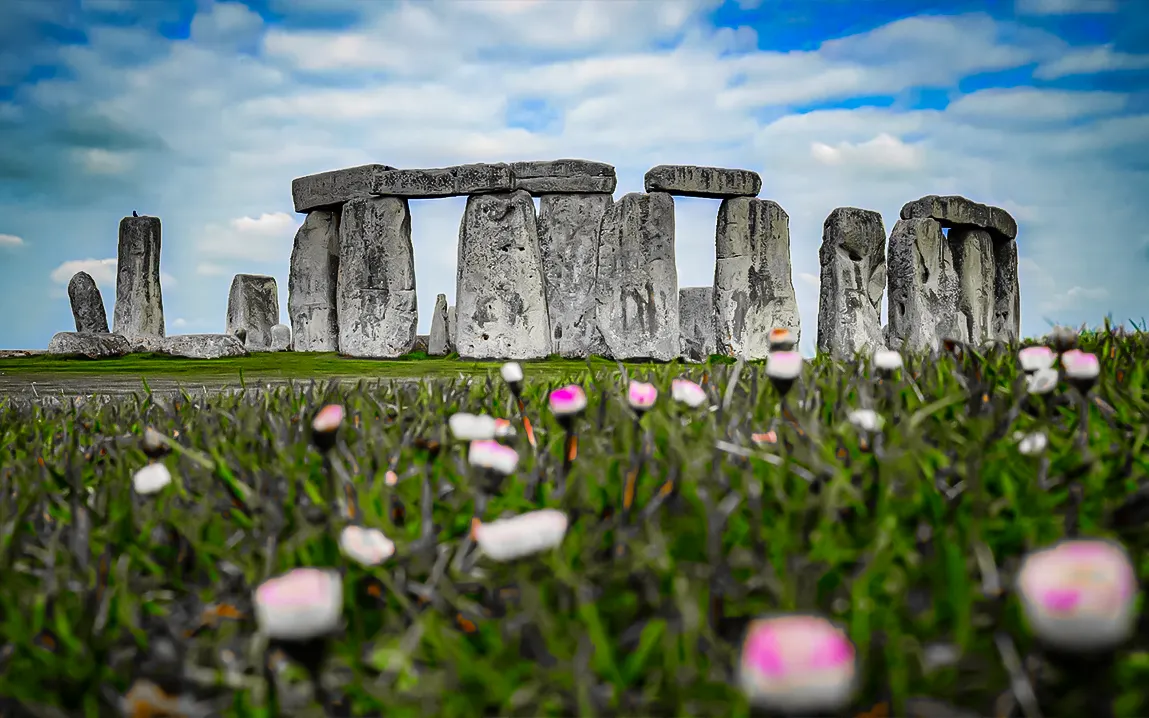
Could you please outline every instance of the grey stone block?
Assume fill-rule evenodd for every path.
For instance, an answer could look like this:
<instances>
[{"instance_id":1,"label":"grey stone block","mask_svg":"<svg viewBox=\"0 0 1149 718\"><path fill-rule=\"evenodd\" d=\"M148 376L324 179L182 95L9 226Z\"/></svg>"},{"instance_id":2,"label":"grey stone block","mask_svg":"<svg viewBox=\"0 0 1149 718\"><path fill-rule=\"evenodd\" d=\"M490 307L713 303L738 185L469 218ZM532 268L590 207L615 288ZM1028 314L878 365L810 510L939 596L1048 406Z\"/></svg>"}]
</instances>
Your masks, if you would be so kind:
<instances>
[{"instance_id":1,"label":"grey stone block","mask_svg":"<svg viewBox=\"0 0 1149 718\"><path fill-rule=\"evenodd\" d=\"M944 229L966 225L988 230L999 239L1015 239L1017 235L1017 224L1013 217L1003 209L974 202L962 196L947 196L929 195L903 205L900 214L901 219L929 218L938 221Z\"/></svg>"},{"instance_id":2,"label":"grey stone block","mask_svg":"<svg viewBox=\"0 0 1149 718\"><path fill-rule=\"evenodd\" d=\"M233 334L242 329L246 334L244 345L250 351L272 351L272 327L279 323L279 305L277 283L273 277L261 275L236 274L230 287L226 318L225 334Z\"/></svg>"},{"instance_id":3,"label":"grey stone block","mask_svg":"<svg viewBox=\"0 0 1149 718\"><path fill-rule=\"evenodd\" d=\"M316 210L309 213L295 235L290 263L288 294L288 313L293 333L293 350L303 352L338 352L337 286L339 261L339 211Z\"/></svg>"},{"instance_id":4,"label":"grey stone block","mask_svg":"<svg viewBox=\"0 0 1149 718\"><path fill-rule=\"evenodd\" d=\"M294 179L292 183L292 193L295 211L301 213L319 209L332 209L352 198L370 195L380 174L394 170L391 166L376 164L370 164L350 168L334 170L306 176Z\"/></svg>"},{"instance_id":5,"label":"grey stone block","mask_svg":"<svg viewBox=\"0 0 1149 718\"><path fill-rule=\"evenodd\" d=\"M844 360L853 359L857 353L869 353L885 344L885 333L881 324L881 304L886 285L886 240L882 216L876 212L850 207L834 209L824 222L822 243L819 251L820 271L820 286L818 324L818 350Z\"/></svg>"},{"instance_id":6,"label":"grey stone block","mask_svg":"<svg viewBox=\"0 0 1149 718\"><path fill-rule=\"evenodd\" d=\"M898 220L890 236L888 253L890 306L889 339L894 348L913 351L936 350L945 338L964 342L969 340L967 327L959 311L960 283L949 242L944 237L940 223L934 219L918 219Z\"/></svg>"},{"instance_id":7,"label":"grey stone block","mask_svg":"<svg viewBox=\"0 0 1149 718\"><path fill-rule=\"evenodd\" d=\"M88 273L82 271L75 274L69 282L67 290L74 319L77 333L109 333L109 327L101 293L94 280Z\"/></svg>"},{"instance_id":8,"label":"grey stone block","mask_svg":"<svg viewBox=\"0 0 1149 718\"><path fill-rule=\"evenodd\" d=\"M160 278L161 222L157 216L123 217L119 226L116 298L113 316L113 331L125 337L163 337L165 332L164 316Z\"/></svg>"},{"instance_id":9,"label":"grey stone block","mask_svg":"<svg viewBox=\"0 0 1149 718\"><path fill-rule=\"evenodd\" d=\"M83 356L87 358L96 359L119 357L131 353L131 346L128 340L119 334L99 333L59 332L52 337L47 348L47 353L52 355Z\"/></svg>"},{"instance_id":10,"label":"grey stone block","mask_svg":"<svg viewBox=\"0 0 1149 718\"><path fill-rule=\"evenodd\" d=\"M755 172L749 170L681 165L658 165L645 174L644 185L646 192L665 192L672 195L710 198L755 197L761 189L761 177Z\"/></svg>"},{"instance_id":11,"label":"grey stone block","mask_svg":"<svg viewBox=\"0 0 1149 718\"><path fill-rule=\"evenodd\" d=\"M547 161L514 162L510 164L515 189L522 189L534 195L563 194L613 193L617 185L616 171L613 166L603 163L577 159L560 159Z\"/></svg>"},{"instance_id":12,"label":"grey stone block","mask_svg":"<svg viewBox=\"0 0 1149 718\"><path fill-rule=\"evenodd\" d=\"M680 334L681 357L690 361L702 362L708 360L710 356L716 353L715 330L715 308L713 287L689 287L679 289Z\"/></svg>"}]
</instances>

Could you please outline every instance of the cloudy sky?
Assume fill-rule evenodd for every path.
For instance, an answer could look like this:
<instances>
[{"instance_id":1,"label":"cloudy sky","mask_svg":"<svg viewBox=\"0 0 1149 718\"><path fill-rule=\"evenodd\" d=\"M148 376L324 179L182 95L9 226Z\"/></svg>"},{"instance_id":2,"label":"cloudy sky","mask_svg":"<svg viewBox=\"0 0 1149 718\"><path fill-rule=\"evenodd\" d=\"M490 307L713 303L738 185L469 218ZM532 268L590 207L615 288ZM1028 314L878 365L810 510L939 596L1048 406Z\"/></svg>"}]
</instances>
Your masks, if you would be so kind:
<instances>
[{"instance_id":1,"label":"cloudy sky","mask_svg":"<svg viewBox=\"0 0 1149 718\"><path fill-rule=\"evenodd\" d=\"M779 202L790 215L792 260L806 350L816 336L818 249L824 217L838 205L880 210L890 232L901 204L925 194L959 194L1008 209L1018 219L1023 334L1040 334L1053 322L1138 321L1149 315L1149 228L1135 214L1149 206L1149 6L1145 0L731 0L558 0L254 0L248 3L165 0L6 0L0 23L0 348L43 348L54 332L74 328L64 288L75 270L93 274L112 317L118 221L133 210L163 218L163 292L168 334L223 331L230 277L239 272L270 274L278 278L284 322L291 241L302 216L293 213L289 186L295 176L371 162L408 167L572 157L606 161L618 168L618 192L641 191L643 173L657 163L689 163L754 169L764 178L761 196ZM463 198L411 202L422 333L438 292L454 297L456 243ZM676 200L678 269L681 287L712 283L716 200L680 200Z\"/></svg>"}]
</instances>

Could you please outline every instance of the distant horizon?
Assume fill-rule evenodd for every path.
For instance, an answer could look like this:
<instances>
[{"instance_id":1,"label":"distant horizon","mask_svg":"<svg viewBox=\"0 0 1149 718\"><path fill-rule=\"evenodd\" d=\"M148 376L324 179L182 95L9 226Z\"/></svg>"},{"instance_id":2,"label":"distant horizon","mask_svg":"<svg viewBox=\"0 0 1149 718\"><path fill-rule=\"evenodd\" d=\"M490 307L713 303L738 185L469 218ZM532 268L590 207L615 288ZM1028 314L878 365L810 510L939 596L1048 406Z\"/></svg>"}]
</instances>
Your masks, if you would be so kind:
<instances>
[{"instance_id":1,"label":"distant horizon","mask_svg":"<svg viewBox=\"0 0 1149 718\"><path fill-rule=\"evenodd\" d=\"M1149 236L1139 212L1149 194L1149 13L1144 5L1106 0L807 2L691 0L585 2L288 0L139 2L131 0L66 0L59 3L15 3L0 20L0 42L9 49L0 69L0 239L0 349L44 349L54 332L74 330L65 287L76 270L93 275L112 322L118 221L134 210L163 222L162 279L167 334L223 332L229 283L237 272L275 276L286 325L290 246L303 216L292 211L291 182L294 177L371 162L414 169L472 163L577 158L611 163L619 174L615 198L642 188L644 172L657 164L694 164L755 170L763 177L762 198L776 201L790 216L792 277L801 317L803 354L810 355L817 335L818 258L822 221L838 205L881 212L887 238L903 204L929 194L956 194L1009 211L1017 219L1022 336L1042 337L1053 324L1102 326L1105 315L1126 326L1142 325L1149 301ZM420 333L427 334L437 293L454 303L457 235L465 198L411 201ZM717 200L676 198L676 255L680 288L712 283Z\"/></svg>"}]
</instances>

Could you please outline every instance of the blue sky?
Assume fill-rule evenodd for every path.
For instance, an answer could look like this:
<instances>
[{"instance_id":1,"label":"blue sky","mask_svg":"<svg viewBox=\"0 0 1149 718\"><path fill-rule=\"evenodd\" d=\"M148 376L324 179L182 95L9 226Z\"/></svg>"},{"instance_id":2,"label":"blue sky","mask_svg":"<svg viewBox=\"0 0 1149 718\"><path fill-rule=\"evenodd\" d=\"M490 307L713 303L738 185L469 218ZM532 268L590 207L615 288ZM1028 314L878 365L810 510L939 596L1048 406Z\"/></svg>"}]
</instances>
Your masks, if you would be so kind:
<instances>
[{"instance_id":1,"label":"blue sky","mask_svg":"<svg viewBox=\"0 0 1149 718\"><path fill-rule=\"evenodd\" d=\"M82 268L94 275L112 315L117 221L134 210L163 218L163 291L168 334L222 331L230 277L241 271L277 277L284 321L291 240L302 217L291 212L290 181L295 176L369 162L411 167L569 157L608 161L619 169L618 195L641 190L644 170L661 162L747 167L763 175L762 196L779 202L790 216L793 272L807 351L816 336L818 249L823 219L838 205L881 211L889 233L902 204L925 194L960 194L1010 210L1018 220L1023 334L1042 334L1052 322L1138 321L1149 315L1149 230L1139 213L1149 197L1149 3L1138 0L1014 0L951 2L920 0L715 0L502 1L262 0L247 3L163 0L11 0L0 24L0 348L44 348L53 333L74 327L63 287ZM421 331L426 332L436 293L454 296L455 252L463 199L412 202ZM676 200L679 285L712 283L716 200Z\"/></svg>"}]
</instances>

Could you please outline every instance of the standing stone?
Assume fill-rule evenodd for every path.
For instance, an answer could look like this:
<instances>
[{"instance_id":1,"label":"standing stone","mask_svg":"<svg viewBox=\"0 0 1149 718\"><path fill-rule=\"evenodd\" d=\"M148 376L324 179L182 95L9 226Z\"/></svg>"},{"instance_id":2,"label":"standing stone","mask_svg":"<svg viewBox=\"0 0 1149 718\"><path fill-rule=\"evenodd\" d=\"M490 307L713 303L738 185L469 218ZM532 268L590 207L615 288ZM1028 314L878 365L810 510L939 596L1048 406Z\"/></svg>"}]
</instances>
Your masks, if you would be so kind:
<instances>
[{"instance_id":1,"label":"standing stone","mask_svg":"<svg viewBox=\"0 0 1149 718\"><path fill-rule=\"evenodd\" d=\"M885 344L881 322L881 303L886 283L885 231L881 215L872 211L849 207L834 209L824 222L822 243L819 251L820 271L820 290L818 320L818 350L841 360L853 359L857 353L867 353Z\"/></svg>"},{"instance_id":2,"label":"standing stone","mask_svg":"<svg viewBox=\"0 0 1149 718\"><path fill-rule=\"evenodd\" d=\"M88 273L80 271L71 278L67 288L77 333L109 333L106 314L101 294L93 278Z\"/></svg>"},{"instance_id":3,"label":"standing stone","mask_svg":"<svg viewBox=\"0 0 1149 718\"><path fill-rule=\"evenodd\" d=\"M959 312L960 283L949 243L943 234L941 224L932 218L899 219L891 233L888 252L890 305L889 340L894 347L916 351L937 349L942 339L949 338L964 342L969 340L967 328Z\"/></svg>"},{"instance_id":4,"label":"standing stone","mask_svg":"<svg viewBox=\"0 0 1149 718\"><path fill-rule=\"evenodd\" d=\"M290 262L288 296L288 314L293 333L293 349L300 352L338 352L337 286L339 261L339 210L317 210L309 213L296 233Z\"/></svg>"},{"instance_id":5,"label":"standing stone","mask_svg":"<svg viewBox=\"0 0 1149 718\"><path fill-rule=\"evenodd\" d=\"M275 324L271 329L271 351L278 352L287 351L291 348L292 333L291 329L287 325L281 324Z\"/></svg>"},{"instance_id":6,"label":"standing stone","mask_svg":"<svg viewBox=\"0 0 1149 718\"><path fill-rule=\"evenodd\" d=\"M738 198L724 200L720 206L717 219L714 307L717 352L751 360L764 359L769 353L769 334L772 329L782 327L789 329L797 336L800 330L796 296L791 277L790 244L788 215L776 202L761 199Z\"/></svg>"},{"instance_id":7,"label":"standing stone","mask_svg":"<svg viewBox=\"0 0 1149 718\"><path fill-rule=\"evenodd\" d=\"M339 329L339 349L342 354L355 357L396 358L411 352L416 337L417 303L409 205L407 199L394 197L363 197L350 200L343 207L340 225L340 253L337 286L337 310Z\"/></svg>"},{"instance_id":8,"label":"standing stone","mask_svg":"<svg viewBox=\"0 0 1149 718\"><path fill-rule=\"evenodd\" d=\"M618 360L643 359L670 361L679 355L679 297L675 253L675 223L673 198L667 193L628 193L606 211L602 224L596 287L596 323L610 356Z\"/></svg>"},{"instance_id":9,"label":"standing stone","mask_svg":"<svg viewBox=\"0 0 1149 718\"><path fill-rule=\"evenodd\" d=\"M607 194L548 194L541 197L538 221L539 240L546 280L545 289L550 322L553 351L563 357L587 357L589 353L595 314L595 278L602 217L614 200Z\"/></svg>"},{"instance_id":10,"label":"standing stone","mask_svg":"<svg viewBox=\"0 0 1149 718\"><path fill-rule=\"evenodd\" d=\"M532 359L546 357L552 352L541 255L533 201L525 190L507 193L475 195L468 198L460 229L458 249L456 304L456 350L463 359Z\"/></svg>"},{"instance_id":11,"label":"standing stone","mask_svg":"<svg viewBox=\"0 0 1149 718\"><path fill-rule=\"evenodd\" d=\"M160 276L161 222L157 216L124 217L120 222L119 229L116 297L113 316L114 332L130 339L134 337L163 337L165 332Z\"/></svg>"},{"instance_id":12,"label":"standing stone","mask_svg":"<svg viewBox=\"0 0 1149 718\"><path fill-rule=\"evenodd\" d=\"M1020 294L1018 276L1018 260L1017 245L1015 241L1006 241L996 240L994 244L994 296L993 335L996 340L1012 343L1020 339Z\"/></svg>"},{"instance_id":13,"label":"standing stone","mask_svg":"<svg viewBox=\"0 0 1149 718\"><path fill-rule=\"evenodd\" d=\"M714 287L689 287L679 289L680 332L681 357L691 361L706 361L716 352Z\"/></svg>"},{"instance_id":14,"label":"standing stone","mask_svg":"<svg viewBox=\"0 0 1149 718\"><path fill-rule=\"evenodd\" d=\"M457 345L456 312L455 305L449 305L447 313L447 325L449 345L452 351L457 351Z\"/></svg>"},{"instance_id":15,"label":"standing stone","mask_svg":"<svg viewBox=\"0 0 1149 718\"><path fill-rule=\"evenodd\" d=\"M987 230L964 226L950 229L947 237L959 282L958 310L965 325L966 333L970 342L979 346L994 337L993 321L995 306L995 272L993 239Z\"/></svg>"},{"instance_id":16,"label":"standing stone","mask_svg":"<svg viewBox=\"0 0 1149 718\"><path fill-rule=\"evenodd\" d=\"M236 274L230 288L226 319L225 333L232 334L241 329L246 332L245 347L250 351L268 351L272 349L272 327L279 323L279 307L277 283L273 277L261 275Z\"/></svg>"},{"instance_id":17,"label":"standing stone","mask_svg":"<svg viewBox=\"0 0 1149 718\"><path fill-rule=\"evenodd\" d=\"M430 333L428 339L428 356L446 356L450 351L450 341L448 329L448 308L446 294L437 294L436 301L432 317Z\"/></svg>"}]
</instances>

